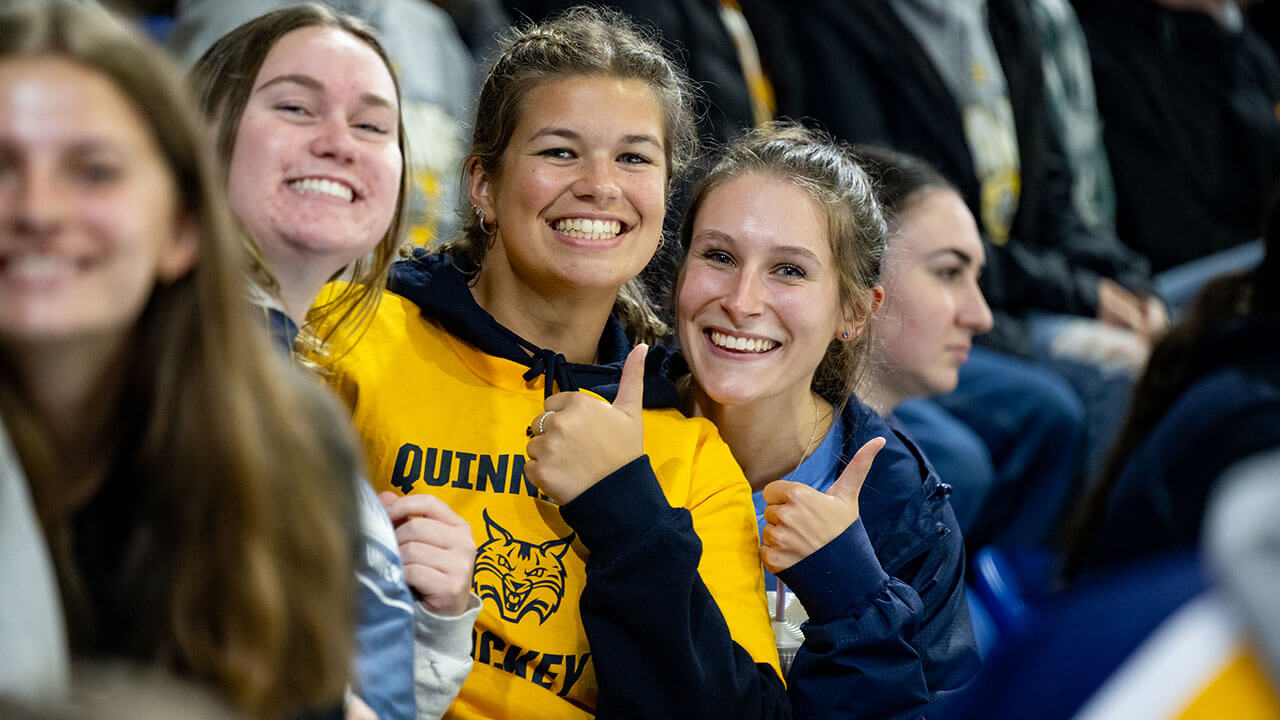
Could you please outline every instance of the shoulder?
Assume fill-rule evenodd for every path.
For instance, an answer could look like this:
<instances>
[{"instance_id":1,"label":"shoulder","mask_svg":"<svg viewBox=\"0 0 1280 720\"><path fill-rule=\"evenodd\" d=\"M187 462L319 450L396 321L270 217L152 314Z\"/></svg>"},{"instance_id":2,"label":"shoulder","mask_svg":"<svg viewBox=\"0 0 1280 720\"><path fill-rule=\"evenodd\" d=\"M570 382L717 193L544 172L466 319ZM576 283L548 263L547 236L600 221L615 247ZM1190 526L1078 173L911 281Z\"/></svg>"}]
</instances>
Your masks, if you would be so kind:
<instances>
[{"instance_id":1,"label":"shoulder","mask_svg":"<svg viewBox=\"0 0 1280 720\"><path fill-rule=\"evenodd\" d=\"M867 532L886 571L892 574L911 559L917 557L948 538L958 546L960 542L960 532L949 504L950 487L943 484L923 454L906 433L852 397L844 415L846 437L844 464L866 442L877 436L885 438L886 444L876 457L860 496L859 501Z\"/></svg>"},{"instance_id":2,"label":"shoulder","mask_svg":"<svg viewBox=\"0 0 1280 720\"><path fill-rule=\"evenodd\" d=\"M404 347L434 336L439 329L437 324L430 321L411 300L385 289L370 314L363 322L357 324L357 330L347 335L336 334L328 339L327 357L320 360L322 364L340 374L380 363L380 357L388 353L403 355ZM339 290L337 283L331 283L325 290L326 295ZM328 328L322 327L317 330L323 334Z\"/></svg>"},{"instance_id":3,"label":"shoulder","mask_svg":"<svg viewBox=\"0 0 1280 720\"><path fill-rule=\"evenodd\" d=\"M655 456L684 456L693 461L731 466L737 478L741 478L742 474L727 444L720 435L715 425L705 418L691 418L672 408L644 409L645 436L646 448Z\"/></svg>"},{"instance_id":4,"label":"shoulder","mask_svg":"<svg viewBox=\"0 0 1280 720\"><path fill-rule=\"evenodd\" d=\"M937 476L922 452L894 419L886 420L869 407L855 398L850 398L842 416L844 427L843 461L847 462L865 443L877 437L885 438L885 445L878 454L867 483L883 486L883 490L895 493L918 494L931 479L937 483Z\"/></svg>"},{"instance_id":5,"label":"shoulder","mask_svg":"<svg viewBox=\"0 0 1280 720\"><path fill-rule=\"evenodd\" d=\"M1245 435L1263 435L1280 442L1280 426L1258 421L1280 414L1280 383L1273 372L1270 377L1249 367L1231 367L1216 371L1200 379L1179 397L1152 431L1135 456L1144 451L1153 452L1160 457L1174 457L1204 450L1203 444L1236 443Z\"/></svg>"},{"instance_id":6,"label":"shoulder","mask_svg":"<svg viewBox=\"0 0 1280 720\"><path fill-rule=\"evenodd\" d=\"M1116 486L1115 496L1162 494L1181 486L1195 488L1195 497L1200 498L1209 484L1203 479L1215 477L1235 459L1280 444L1280 381L1275 372L1249 367L1228 367L1206 375L1190 387L1176 400L1127 461ZM1151 478L1159 478L1162 482L1152 483Z\"/></svg>"}]
</instances>

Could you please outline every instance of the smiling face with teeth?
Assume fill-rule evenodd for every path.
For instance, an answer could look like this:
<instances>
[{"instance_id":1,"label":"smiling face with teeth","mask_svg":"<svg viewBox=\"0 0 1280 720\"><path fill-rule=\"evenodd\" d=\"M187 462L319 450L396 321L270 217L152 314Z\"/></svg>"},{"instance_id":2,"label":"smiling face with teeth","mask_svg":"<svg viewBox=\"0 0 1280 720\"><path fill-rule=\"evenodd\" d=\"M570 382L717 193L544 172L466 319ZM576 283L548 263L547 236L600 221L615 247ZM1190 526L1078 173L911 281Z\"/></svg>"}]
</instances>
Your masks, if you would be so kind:
<instances>
[{"instance_id":1,"label":"smiling face with teeth","mask_svg":"<svg viewBox=\"0 0 1280 720\"><path fill-rule=\"evenodd\" d=\"M822 208L804 192L786 180L752 172L728 180L707 192L697 209L692 228L690 246L677 284L676 315L681 347L701 391L721 406L740 406L771 398L797 399L808 397L814 375L830 344L849 326L841 310L838 275Z\"/></svg>"},{"instance_id":2,"label":"smiling face with teeth","mask_svg":"<svg viewBox=\"0 0 1280 720\"><path fill-rule=\"evenodd\" d=\"M654 91L641 81L598 76L572 76L543 83L527 93L497 177L488 176L476 161L471 164L471 199L497 229L480 274L477 293L483 305L507 324L502 308L527 308L531 297L553 302L564 299L598 306L607 314L620 287L644 269L659 245L666 203L666 178L662 111Z\"/></svg>"},{"instance_id":3,"label":"smiling face with teeth","mask_svg":"<svg viewBox=\"0 0 1280 720\"><path fill-rule=\"evenodd\" d=\"M275 43L259 70L239 124L229 165L228 190L233 209L255 238L283 287L301 278L317 292L327 278L373 249L388 231L397 208L403 162L397 140L399 113L395 84L383 60L364 41L336 27L312 26L288 32Z\"/></svg>"},{"instance_id":4,"label":"smiling face with teeth","mask_svg":"<svg viewBox=\"0 0 1280 720\"><path fill-rule=\"evenodd\" d=\"M158 279L174 279L187 271L195 261L197 236L181 215L174 176L146 121L106 76L66 59L38 56L0 60L0 339L6 347L49 341L114 345L138 319Z\"/></svg>"}]
</instances>

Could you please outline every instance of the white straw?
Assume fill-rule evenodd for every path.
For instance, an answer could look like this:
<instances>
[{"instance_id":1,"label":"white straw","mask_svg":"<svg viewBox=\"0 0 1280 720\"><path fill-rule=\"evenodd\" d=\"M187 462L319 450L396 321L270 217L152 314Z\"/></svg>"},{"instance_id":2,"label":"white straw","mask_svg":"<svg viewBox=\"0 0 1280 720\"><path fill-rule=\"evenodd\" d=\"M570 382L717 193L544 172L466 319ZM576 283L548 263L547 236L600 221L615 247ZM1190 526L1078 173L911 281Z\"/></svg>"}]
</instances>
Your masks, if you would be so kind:
<instances>
[{"instance_id":1,"label":"white straw","mask_svg":"<svg viewBox=\"0 0 1280 720\"><path fill-rule=\"evenodd\" d=\"M785 620L785 615L786 601L785 597L786 593L786 587L780 579L775 578L776 582L776 590L774 616L773 619L776 621L781 622Z\"/></svg>"}]
</instances>

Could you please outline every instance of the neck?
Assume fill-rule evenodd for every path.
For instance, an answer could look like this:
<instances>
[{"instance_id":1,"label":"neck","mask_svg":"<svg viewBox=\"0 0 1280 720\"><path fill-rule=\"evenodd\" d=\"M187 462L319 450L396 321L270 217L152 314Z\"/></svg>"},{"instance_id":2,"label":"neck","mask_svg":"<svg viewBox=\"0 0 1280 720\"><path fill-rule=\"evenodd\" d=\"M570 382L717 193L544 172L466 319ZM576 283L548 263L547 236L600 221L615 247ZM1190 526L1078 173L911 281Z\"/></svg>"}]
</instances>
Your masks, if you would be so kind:
<instances>
[{"instance_id":1,"label":"neck","mask_svg":"<svg viewBox=\"0 0 1280 720\"><path fill-rule=\"evenodd\" d=\"M279 286L278 297L286 315L300 326L304 325L310 309L324 287L336 273L340 272L345 265L335 265L333 261L313 255L278 253L264 257Z\"/></svg>"},{"instance_id":2,"label":"neck","mask_svg":"<svg viewBox=\"0 0 1280 720\"><path fill-rule=\"evenodd\" d=\"M520 279L509 267L500 262L485 262L472 287L476 302L502 325L535 345L558 352L571 362L588 364L595 362L598 345L617 296L617 289L607 290L590 289L576 292L541 293Z\"/></svg>"},{"instance_id":3,"label":"neck","mask_svg":"<svg viewBox=\"0 0 1280 720\"><path fill-rule=\"evenodd\" d=\"M767 398L743 405L729 406L719 404L694 385L686 395L685 414L707 418L715 424L737 460L754 492L759 492L768 484L793 472L822 441L833 422L833 408L830 403L808 390L785 397Z\"/></svg>"},{"instance_id":4,"label":"neck","mask_svg":"<svg viewBox=\"0 0 1280 720\"><path fill-rule=\"evenodd\" d=\"M285 314L299 326L304 325L310 308L332 274L325 275L321 277L303 277L301 273L291 273L281 274L277 272L276 278L279 284L279 292L278 296Z\"/></svg>"},{"instance_id":5,"label":"neck","mask_svg":"<svg viewBox=\"0 0 1280 720\"><path fill-rule=\"evenodd\" d=\"M37 347L6 348L17 383L32 406L32 411L49 434L60 479L55 506L48 509L52 519L65 517L89 500L104 480L117 436L116 413L123 389L123 370L126 364L124 337L120 341L70 344L57 342L45 343Z\"/></svg>"},{"instance_id":6,"label":"neck","mask_svg":"<svg viewBox=\"0 0 1280 720\"><path fill-rule=\"evenodd\" d=\"M878 374L873 371L865 374L862 381L858 383L855 393L858 399L870 407L881 417L886 417L896 409L906 398L892 389L890 385L879 378Z\"/></svg>"}]
</instances>

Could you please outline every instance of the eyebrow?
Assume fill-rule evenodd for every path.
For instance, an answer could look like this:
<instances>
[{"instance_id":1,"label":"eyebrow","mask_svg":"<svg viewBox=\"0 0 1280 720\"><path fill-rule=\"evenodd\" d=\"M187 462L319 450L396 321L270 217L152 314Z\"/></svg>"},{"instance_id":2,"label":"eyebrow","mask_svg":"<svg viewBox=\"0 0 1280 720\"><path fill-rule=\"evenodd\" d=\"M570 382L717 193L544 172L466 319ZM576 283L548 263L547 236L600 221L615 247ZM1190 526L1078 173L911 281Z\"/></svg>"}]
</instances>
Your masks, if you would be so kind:
<instances>
[{"instance_id":1,"label":"eyebrow","mask_svg":"<svg viewBox=\"0 0 1280 720\"><path fill-rule=\"evenodd\" d=\"M567 128L555 127L547 127L539 130L530 137L530 141L543 137L560 137L568 140L581 141L581 135L575 131ZM636 144L647 143L661 149L663 145L654 136L647 134L629 134L622 137L623 144Z\"/></svg>"},{"instance_id":2,"label":"eyebrow","mask_svg":"<svg viewBox=\"0 0 1280 720\"><path fill-rule=\"evenodd\" d=\"M131 150L130 143L103 137L94 137L75 142L67 148L67 153L78 155L89 155L101 152L124 152L128 154Z\"/></svg>"},{"instance_id":3,"label":"eyebrow","mask_svg":"<svg viewBox=\"0 0 1280 720\"><path fill-rule=\"evenodd\" d=\"M62 154L76 156L90 155L101 152L122 154L127 157L134 152L134 143L126 139L94 135L74 140L57 150ZM19 157L24 157L23 153L18 150L22 144L0 134L0 159Z\"/></svg>"},{"instance_id":4,"label":"eyebrow","mask_svg":"<svg viewBox=\"0 0 1280 720\"><path fill-rule=\"evenodd\" d=\"M818 257L809 249L799 246L783 246L769 249L774 252L787 256L797 256L806 258L815 263L821 263ZM736 241L733 236L716 229L704 229L691 238L690 243L700 240L716 240L736 245Z\"/></svg>"},{"instance_id":5,"label":"eyebrow","mask_svg":"<svg viewBox=\"0 0 1280 720\"><path fill-rule=\"evenodd\" d=\"M313 77L303 74L291 73L277 76L255 88L254 93L261 91L278 84L293 83L318 92L324 90L324 84ZM384 97L375 93L363 93L359 99L366 105L379 106L394 110L395 106L391 101Z\"/></svg>"},{"instance_id":6,"label":"eyebrow","mask_svg":"<svg viewBox=\"0 0 1280 720\"><path fill-rule=\"evenodd\" d=\"M955 248L945 248L934 252L929 255L927 259L931 259L948 255L954 255L962 264L971 265L975 264L972 256L965 252Z\"/></svg>"},{"instance_id":7,"label":"eyebrow","mask_svg":"<svg viewBox=\"0 0 1280 720\"><path fill-rule=\"evenodd\" d=\"M773 250L783 255L804 257L816 263L820 260L813 252L806 248L798 246L781 246Z\"/></svg>"}]
</instances>

